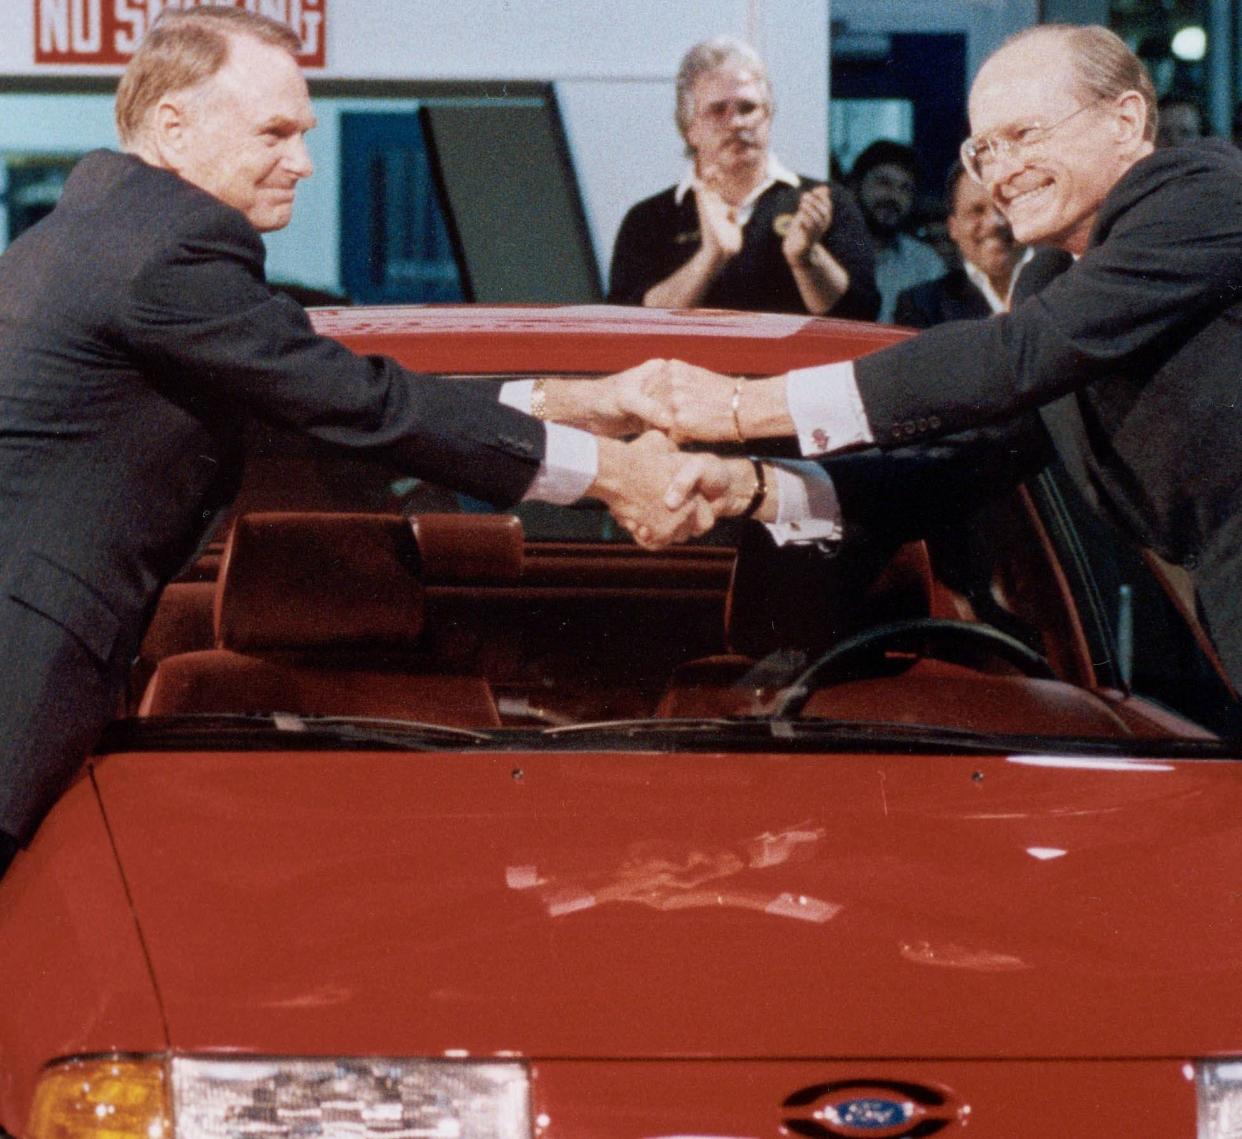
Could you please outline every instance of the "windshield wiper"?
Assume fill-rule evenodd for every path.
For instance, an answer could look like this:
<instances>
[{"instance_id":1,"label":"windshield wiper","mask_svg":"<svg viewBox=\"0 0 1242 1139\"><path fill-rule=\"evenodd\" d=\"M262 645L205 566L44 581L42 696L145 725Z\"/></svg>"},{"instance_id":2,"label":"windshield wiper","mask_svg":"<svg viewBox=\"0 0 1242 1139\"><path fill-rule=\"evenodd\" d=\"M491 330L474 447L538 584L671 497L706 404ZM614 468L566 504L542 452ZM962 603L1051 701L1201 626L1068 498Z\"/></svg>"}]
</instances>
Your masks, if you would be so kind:
<instances>
[{"instance_id":1,"label":"windshield wiper","mask_svg":"<svg viewBox=\"0 0 1242 1139\"><path fill-rule=\"evenodd\" d=\"M284 713L256 715L202 714L115 720L106 730L96 751L103 752L142 750L290 750L321 750L339 748L433 751L451 748L490 747L496 742L493 732L395 719L348 717L310 717Z\"/></svg>"}]
</instances>

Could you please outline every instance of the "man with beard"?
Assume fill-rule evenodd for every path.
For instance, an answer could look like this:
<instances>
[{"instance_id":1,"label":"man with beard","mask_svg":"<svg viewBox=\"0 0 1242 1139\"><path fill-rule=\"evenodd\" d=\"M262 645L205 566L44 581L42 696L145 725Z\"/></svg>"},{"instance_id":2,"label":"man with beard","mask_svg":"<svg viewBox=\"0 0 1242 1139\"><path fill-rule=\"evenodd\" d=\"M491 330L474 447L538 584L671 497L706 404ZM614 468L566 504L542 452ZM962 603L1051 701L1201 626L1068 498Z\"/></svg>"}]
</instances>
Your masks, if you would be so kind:
<instances>
[{"instance_id":1,"label":"man with beard","mask_svg":"<svg viewBox=\"0 0 1242 1139\"><path fill-rule=\"evenodd\" d=\"M793 174L769 151L773 102L765 67L752 47L724 36L695 45L682 59L677 78L676 121L692 163L679 184L629 209L614 245L608 301L674 308L697 306L820 314L869 319L878 311L873 255L858 207L842 188Z\"/></svg>"},{"instance_id":2,"label":"man with beard","mask_svg":"<svg viewBox=\"0 0 1242 1139\"><path fill-rule=\"evenodd\" d=\"M898 296L906 289L940 276L947 269L940 255L929 245L903 232L913 211L917 179L916 155L910 147L882 138L870 144L856 159L851 172L851 185L856 195L875 249L876 261L876 281L881 299L878 320L892 322Z\"/></svg>"},{"instance_id":3,"label":"man with beard","mask_svg":"<svg viewBox=\"0 0 1242 1139\"><path fill-rule=\"evenodd\" d=\"M896 305L894 322L911 327L925 328L951 320L981 318L1009 309L1012 290L1021 269L1029 260L1032 251L1017 243L1007 222L993 204L983 186L968 176L962 163L956 162L949 175L946 195L949 205L947 230L960 255L961 264L942 276L901 292Z\"/></svg>"}]
</instances>

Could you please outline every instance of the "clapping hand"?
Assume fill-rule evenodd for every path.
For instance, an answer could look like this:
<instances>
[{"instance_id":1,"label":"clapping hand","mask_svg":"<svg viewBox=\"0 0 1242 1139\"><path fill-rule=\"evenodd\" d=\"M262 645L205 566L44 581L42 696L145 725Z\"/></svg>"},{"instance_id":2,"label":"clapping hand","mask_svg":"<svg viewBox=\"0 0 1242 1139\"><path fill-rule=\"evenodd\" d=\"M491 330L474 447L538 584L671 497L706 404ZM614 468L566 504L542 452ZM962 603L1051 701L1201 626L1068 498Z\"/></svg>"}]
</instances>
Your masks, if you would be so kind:
<instances>
[{"instance_id":1,"label":"clapping hand","mask_svg":"<svg viewBox=\"0 0 1242 1139\"><path fill-rule=\"evenodd\" d=\"M786 261L792 265L805 262L832 224L833 208L827 185L821 185L803 193L782 243L782 253Z\"/></svg>"},{"instance_id":2,"label":"clapping hand","mask_svg":"<svg viewBox=\"0 0 1242 1139\"><path fill-rule=\"evenodd\" d=\"M736 209L723 198L716 185L717 175L714 168L708 168L695 182L695 199L698 215L702 249L720 261L729 260L741 251L743 240L742 227L737 220Z\"/></svg>"}]
</instances>

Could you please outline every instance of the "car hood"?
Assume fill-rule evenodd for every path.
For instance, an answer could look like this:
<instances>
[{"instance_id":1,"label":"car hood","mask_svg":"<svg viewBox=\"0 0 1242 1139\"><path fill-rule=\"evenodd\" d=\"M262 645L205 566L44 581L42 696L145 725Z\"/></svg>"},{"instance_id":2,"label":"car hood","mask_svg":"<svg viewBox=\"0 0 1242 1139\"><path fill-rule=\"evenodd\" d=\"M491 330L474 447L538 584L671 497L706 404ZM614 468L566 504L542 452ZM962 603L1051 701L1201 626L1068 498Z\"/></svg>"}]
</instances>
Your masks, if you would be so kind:
<instances>
[{"instance_id":1,"label":"car hood","mask_svg":"<svg viewBox=\"0 0 1242 1139\"><path fill-rule=\"evenodd\" d=\"M545 1057L1076 1056L1198 1055L1236 1047L1236 999L1242 980L1242 766L1229 762L904 755L202 753L113 755L99 761L95 777L150 962L173 1048L312 1054L514 1054Z\"/></svg>"}]
</instances>

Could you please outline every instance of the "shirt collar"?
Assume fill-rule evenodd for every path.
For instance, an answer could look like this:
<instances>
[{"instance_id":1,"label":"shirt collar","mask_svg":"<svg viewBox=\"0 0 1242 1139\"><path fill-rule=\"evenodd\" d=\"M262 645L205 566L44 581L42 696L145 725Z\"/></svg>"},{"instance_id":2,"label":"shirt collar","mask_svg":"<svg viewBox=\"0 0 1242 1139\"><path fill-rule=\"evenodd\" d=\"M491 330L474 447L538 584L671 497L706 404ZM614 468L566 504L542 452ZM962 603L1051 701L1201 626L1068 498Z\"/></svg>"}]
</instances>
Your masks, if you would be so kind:
<instances>
[{"instance_id":1,"label":"shirt collar","mask_svg":"<svg viewBox=\"0 0 1242 1139\"><path fill-rule=\"evenodd\" d=\"M778 181L797 188L800 184L798 176L783 164L775 154L769 150L764 178L739 206L739 208L750 207L768 189ZM674 190L674 201L680 205L684 198L694 187L696 180L696 172L692 162L687 164L684 175Z\"/></svg>"},{"instance_id":2,"label":"shirt collar","mask_svg":"<svg viewBox=\"0 0 1242 1139\"><path fill-rule=\"evenodd\" d=\"M1021 270L1034 255L1034 248L1028 246L1012 270L1005 297L998 296L989 279L979 268L972 263L963 259L963 268L969 280L983 295L993 313L1008 311L1008 298L1012 295L1013 287Z\"/></svg>"}]
</instances>

